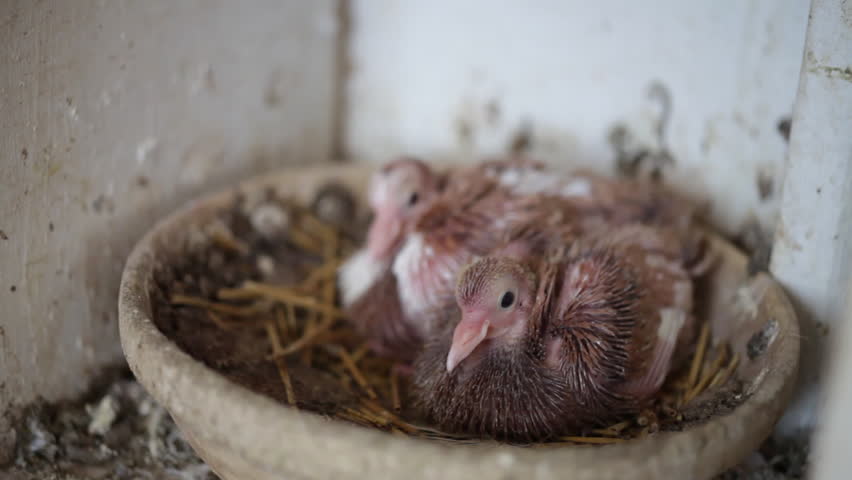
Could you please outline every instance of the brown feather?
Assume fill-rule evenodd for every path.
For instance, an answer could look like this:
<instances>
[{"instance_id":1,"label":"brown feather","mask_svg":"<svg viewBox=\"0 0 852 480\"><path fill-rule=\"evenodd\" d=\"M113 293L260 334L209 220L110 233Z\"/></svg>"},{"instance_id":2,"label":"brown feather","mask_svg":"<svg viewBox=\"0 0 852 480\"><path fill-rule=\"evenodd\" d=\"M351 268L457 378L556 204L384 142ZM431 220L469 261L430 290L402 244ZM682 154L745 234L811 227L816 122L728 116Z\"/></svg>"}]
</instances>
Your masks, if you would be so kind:
<instances>
[{"instance_id":1,"label":"brown feather","mask_svg":"<svg viewBox=\"0 0 852 480\"><path fill-rule=\"evenodd\" d=\"M399 301L395 276L388 270L357 300L346 309L347 317L359 333L370 339L371 348L379 354L392 357L402 361L411 361L418 351L423 339L423 334L407 321Z\"/></svg>"}]
</instances>

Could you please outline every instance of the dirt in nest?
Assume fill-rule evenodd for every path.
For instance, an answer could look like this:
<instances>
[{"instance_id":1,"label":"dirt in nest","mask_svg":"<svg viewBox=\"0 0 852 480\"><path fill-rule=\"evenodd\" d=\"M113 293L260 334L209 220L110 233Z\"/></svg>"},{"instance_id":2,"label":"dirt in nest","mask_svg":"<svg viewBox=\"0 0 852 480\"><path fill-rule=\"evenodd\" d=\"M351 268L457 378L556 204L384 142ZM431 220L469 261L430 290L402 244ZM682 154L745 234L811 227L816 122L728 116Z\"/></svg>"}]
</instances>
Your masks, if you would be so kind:
<instances>
[{"instance_id":1,"label":"dirt in nest","mask_svg":"<svg viewBox=\"0 0 852 480\"><path fill-rule=\"evenodd\" d=\"M272 351L263 323L225 330L215 324L206 309L173 304L171 298L177 294L217 301L216 292L221 288L235 288L249 280L279 285L293 285L322 263L321 255L307 252L289 239L289 234L296 212L292 201L269 190L262 201L239 196L229 210L221 213L218 225L200 232L206 239L198 240L201 247L164 260L155 271L156 287L152 294L154 319L160 330L179 345L183 350L236 383L285 403L287 399L285 387L274 362L269 357ZM324 370L304 366L297 355L286 359L298 407L332 415L341 407L357 404L357 398L340 387L340 381ZM309 209L316 217L340 228L351 244L360 243L367 219L356 219L353 197L345 188L332 184L321 188ZM227 241L210 240L222 231L245 248L237 249Z\"/></svg>"},{"instance_id":2,"label":"dirt in nest","mask_svg":"<svg viewBox=\"0 0 852 480\"><path fill-rule=\"evenodd\" d=\"M750 359L754 359L765 353L778 331L778 322L773 318L771 318L760 331L756 332L749 340L747 344L747 354Z\"/></svg>"},{"instance_id":3,"label":"dirt in nest","mask_svg":"<svg viewBox=\"0 0 852 480\"><path fill-rule=\"evenodd\" d=\"M0 478L7 480L134 480L138 479L163 480L214 480L218 478L195 454L183 437L167 412L153 400L135 380L126 368L108 372L91 392L79 401L50 404L40 402L30 406L21 416L12 432L16 444L15 457L5 471L0 467Z\"/></svg>"},{"instance_id":4,"label":"dirt in nest","mask_svg":"<svg viewBox=\"0 0 852 480\"><path fill-rule=\"evenodd\" d=\"M742 382L737 379L733 379L724 385L706 393L681 409L679 421L662 426L662 431L679 431L702 424L709 418L730 413L745 400L745 396Z\"/></svg>"}]
</instances>

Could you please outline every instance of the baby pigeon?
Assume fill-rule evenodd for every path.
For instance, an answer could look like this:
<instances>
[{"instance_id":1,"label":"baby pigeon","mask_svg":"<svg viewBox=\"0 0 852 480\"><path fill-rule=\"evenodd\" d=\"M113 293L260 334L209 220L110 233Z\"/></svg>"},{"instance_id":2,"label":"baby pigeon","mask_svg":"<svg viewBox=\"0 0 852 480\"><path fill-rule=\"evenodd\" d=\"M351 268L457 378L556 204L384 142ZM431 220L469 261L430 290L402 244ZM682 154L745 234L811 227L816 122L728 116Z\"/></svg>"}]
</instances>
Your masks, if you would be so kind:
<instances>
[{"instance_id":1,"label":"baby pigeon","mask_svg":"<svg viewBox=\"0 0 852 480\"><path fill-rule=\"evenodd\" d=\"M374 215L367 233L365 246L353 254L339 269L338 281L342 303L352 324L363 334L374 340L373 347L380 353L393 356L410 356L412 351L411 342L417 340L404 323L382 321L402 314L396 291L396 280L390 272L392 262L407 231L444 187L445 177L434 171L423 161L409 157L402 157L386 164L372 176L368 192L368 204Z\"/></svg>"},{"instance_id":2,"label":"baby pigeon","mask_svg":"<svg viewBox=\"0 0 852 480\"><path fill-rule=\"evenodd\" d=\"M561 175L534 168L509 165L497 174L468 183L464 189L453 190L449 186L418 219L393 262L400 307L410 327L421 331L421 336L438 327L446 315L446 305L454 303L454 291L458 272L474 258L488 254L506 240L506 234L524 225L533 226L542 234L548 234L548 230L568 225L577 234L632 223L667 226L682 229L691 224L695 212L690 202L678 201L657 186L628 181L610 179L589 174Z\"/></svg>"},{"instance_id":3,"label":"baby pigeon","mask_svg":"<svg viewBox=\"0 0 852 480\"><path fill-rule=\"evenodd\" d=\"M425 162L406 156L388 163L373 176L369 190L369 204L374 213L374 218L369 228L365 246L346 261L339 270L339 283L343 305L351 322L360 332L371 340L371 345L378 353L410 361L422 340L422 332L410 322L405 321L397 290L397 279L391 270L391 265L408 233L439 197L445 194L450 198L456 198L484 183L493 186L493 181L484 178L500 174L507 169L542 168L539 163L522 157L491 160L469 167L459 168L446 173L434 172Z\"/></svg>"},{"instance_id":4,"label":"baby pigeon","mask_svg":"<svg viewBox=\"0 0 852 480\"><path fill-rule=\"evenodd\" d=\"M444 180L426 164L418 159L404 157L388 163L373 175L369 189L368 203L374 216L367 233L365 246L355 254L341 267L339 281L344 305L349 305L365 291L391 263L403 238L407 225L414 221L433 197L437 196Z\"/></svg>"},{"instance_id":5,"label":"baby pigeon","mask_svg":"<svg viewBox=\"0 0 852 480\"><path fill-rule=\"evenodd\" d=\"M462 319L455 325L449 325L431 338L415 362L415 395L425 416L445 431L481 435L510 440L539 441L614 422L645 407L659 389L671 368L684 357L694 329L692 312L693 278L688 268L698 259L685 256L700 249L692 248L693 238L682 231L632 224L588 234L568 248L555 243L548 253L526 249L502 251L470 263L460 275L455 293Z\"/></svg>"},{"instance_id":6,"label":"baby pigeon","mask_svg":"<svg viewBox=\"0 0 852 480\"><path fill-rule=\"evenodd\" d=\"M616 224L634 222L682 227L690 224L698 209L695 203L660 184L645 180L631 179L617 179L603 176L587 170L578 169L567 174L557 175L541 169L526 169L514 168L510 165L494 175L499 184L513 193L521 195L539 194L559 196L571 200L580 210L584 211L587 218L595 218L591 213L598 212L610 224Z\"/></svg>"}]
</instances>

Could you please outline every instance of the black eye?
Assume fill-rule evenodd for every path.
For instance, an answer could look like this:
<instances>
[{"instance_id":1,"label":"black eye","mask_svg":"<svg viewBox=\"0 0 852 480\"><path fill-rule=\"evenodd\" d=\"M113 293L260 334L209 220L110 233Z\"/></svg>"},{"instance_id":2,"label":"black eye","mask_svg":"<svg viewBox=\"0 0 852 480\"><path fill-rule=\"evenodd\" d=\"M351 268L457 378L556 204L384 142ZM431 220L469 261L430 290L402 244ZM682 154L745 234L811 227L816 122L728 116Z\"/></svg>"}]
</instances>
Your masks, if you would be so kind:
<instances>
[{"instance_id":1,"label":"black eye","mask_svg":"<svg viewBox=\"0 0 852 480\"><path fill-rule=\"evenodd\" d=\"M419 196L417 192L413 192L409 198L408 203L409 206L412 206L418 202Z\"/></svg>"},{"instance_id":2,"label":"black eye","mask_svg":"<svg viewBox=\"0 0 852 480\"><path fill-rule=\"evenodd\" d=\"M515 298L514 292L508 291L501 296L500 303L501 308L508 308L513 305Z\"/></svg>"}]
</instances>

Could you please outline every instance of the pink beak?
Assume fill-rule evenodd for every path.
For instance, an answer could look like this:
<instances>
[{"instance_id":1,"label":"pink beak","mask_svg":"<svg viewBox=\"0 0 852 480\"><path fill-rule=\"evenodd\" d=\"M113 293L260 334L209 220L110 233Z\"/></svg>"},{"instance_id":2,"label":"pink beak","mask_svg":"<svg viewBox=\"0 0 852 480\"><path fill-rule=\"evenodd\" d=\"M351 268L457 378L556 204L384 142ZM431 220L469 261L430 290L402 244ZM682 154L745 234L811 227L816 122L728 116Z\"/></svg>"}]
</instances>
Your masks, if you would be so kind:
<instances>
[{"instance_id":1,"label":"pink beak","mask_svg":"<svg viewBox=\"0 0 852 480\"><path fill-rule=\"evenodd\" d=\"M402 227L402 223L398 217L397 212L389 209L381 209L376 211L376 215L372 223L369 228L367 236L367 250L373 258L380 260L389 259L392 255L400 239Z\"/></svg>"},{"instance_id":2,"label":"pink beak","mask_svg":"<svg viewBox=\"0 0 852 480\"><path fill-rule=\"evenodd\" d=\"M490 323L485 315L469 315L461 317L463 318L456 327L454 331L451 347L447 357L447 361L446 365L448 373L452 371L459 363L469 356L480 343L486 338Z\"/></svg>"}]
</instances>

